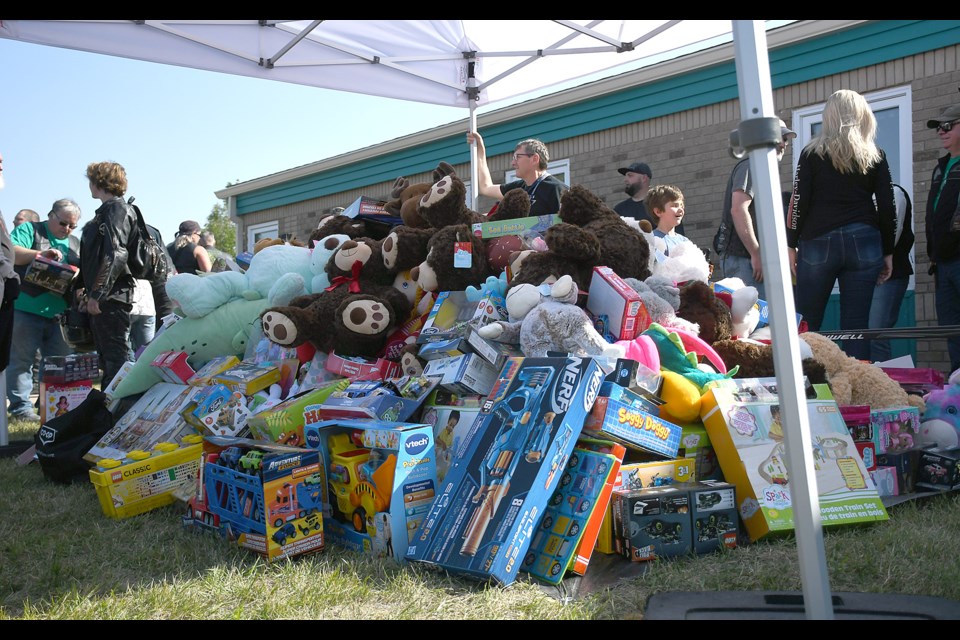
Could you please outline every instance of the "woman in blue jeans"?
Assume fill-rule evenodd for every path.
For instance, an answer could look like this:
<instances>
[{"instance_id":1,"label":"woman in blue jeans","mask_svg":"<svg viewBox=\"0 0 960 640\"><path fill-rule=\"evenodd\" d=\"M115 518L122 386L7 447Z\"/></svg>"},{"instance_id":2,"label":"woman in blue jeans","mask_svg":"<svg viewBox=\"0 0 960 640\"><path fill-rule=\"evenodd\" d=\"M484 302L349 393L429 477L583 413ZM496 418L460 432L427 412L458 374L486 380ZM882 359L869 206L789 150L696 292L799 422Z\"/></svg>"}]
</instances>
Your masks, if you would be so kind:
<instances>
[{"instance_id":1,"label":"woman in blue jeans","mask_svg":"<svg viewBox=\"0 0 960 640\"><path fill-rule=\"evenodd\" d=\"M787 234L791 267L796 278L795 291L796 307L812 331L819 331L834 283L840 281L840 329L868 329L874 287L891 276L896 222L891 176L884 152L875 145L876 120L866 100L855 91L841 90L831 95L825 106L821 132L801 151L787 223ZM865 360L870 360L870 340L846 340L841 346L848 355Z\"/></svg>"}]
</instances>

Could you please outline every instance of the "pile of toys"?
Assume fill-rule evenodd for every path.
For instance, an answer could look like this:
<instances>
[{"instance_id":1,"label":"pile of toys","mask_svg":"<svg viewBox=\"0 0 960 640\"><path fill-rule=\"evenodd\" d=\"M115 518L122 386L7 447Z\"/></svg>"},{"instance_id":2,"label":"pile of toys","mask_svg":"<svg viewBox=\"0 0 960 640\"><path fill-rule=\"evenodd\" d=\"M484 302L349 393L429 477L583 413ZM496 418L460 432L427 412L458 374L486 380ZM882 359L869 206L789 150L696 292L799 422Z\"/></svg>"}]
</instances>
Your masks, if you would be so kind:
<instances>
[{"instance_id":1,"label":"pile of toys","mask_svg":"<svg viewBox=\"0 0 960 640\"><path fill-rule=\"evenodd\" d=\"M243 272L172 276L166 287L178 310L105 391L117 423L85 456L106 516L127 517L177 501L186 527L212 532L274 560L319 551L329 544L508 584L522 571L549 583L586 570L593 553L618 554L631 561L711 551L793 528L790 490L763 301L739 280L712 282L706 258L691 242L666 251L648 229L620 217L580 185L565 191L557 216L529 217L529 198L523 190L510 191L490 219L464 205L465 187L449 165L440 163L433 184L413 185L401 178L391 201L363 198L340 214L323 217L306 247L271 241L258 243ZM846 358L831 341L804 333L804 361L823 523L828 526L885 520L881 495L909 490L908 473L938 488L960 481L960 456L947 453L906 470L904 449L927 454L923 402L878 368ZM945 409L928 430L947 447L958 447L954 428Z\"/></svg>"}]
</instances>

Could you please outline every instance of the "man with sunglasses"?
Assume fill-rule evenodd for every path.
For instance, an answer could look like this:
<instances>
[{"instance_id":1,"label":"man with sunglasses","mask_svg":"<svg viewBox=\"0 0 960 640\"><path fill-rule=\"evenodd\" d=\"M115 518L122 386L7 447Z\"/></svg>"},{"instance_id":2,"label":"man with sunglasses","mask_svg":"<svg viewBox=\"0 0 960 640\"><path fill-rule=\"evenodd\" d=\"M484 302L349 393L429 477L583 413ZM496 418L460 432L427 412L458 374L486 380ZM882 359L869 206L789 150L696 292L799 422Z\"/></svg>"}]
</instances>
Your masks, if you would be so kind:
<instances>
[{"instance_id":1,"label":"man with sunglasses","mask_svg":"<svg viewBox=\"0 0 960 640\"><path fill-rule=\"evenodd\" d=\"M936 131L947 154L941 157L933 171L926 209L926 228L927 252L931 264L929 272L935 279L935 294L938 325L960 325L960 105L954 105L944 110L937 119L928 120L927 127ZM947 339L948 351L950 359L950 372L960 368L960 337L955 336Z\"/></svg>"},{"instance_id":2,"label":"man with sunglasses","mask_svg":"<svg viewBox=\"0 0 960 640\"><path fill-rule=\"evenodd\" d=\"M26 281L24 277L31 264L38 256L79 267L80 240L70 232L77 228L81 213L77 203L69 199L61 199L54 202L45 222L25 222L17 226L11 234L15 253L15 268L21 279L21 293L14 305L14 323L10 362L7 374L7 392L10 416L14 418L36 421L39 417L30 401L33 385L33 374L37 353L43 358L68 355L72 352L70 346L64 341L56 316L67 308L67 303L63 295Z\"/></svg>"},{"instance_id":3,"label":"man with sunglasses","mask_svg":"<svg viewBox=\"0 0 960 640\"><path fill-rule=\"evenodd\" d=\"M506 193L514 189L523 188L530 197L531 203L530 216L551 215L558 213L560 206L560 196L567 186L547 172L549 156L546 146L541 140L529 139L519 142L516 146L510 163L516 173L517 179L505 184L493 184L487 162L484 141L478 132L467 132L467 144L477 144L478 190L479 194L501 201Z\"/></svg>"}]
</instances>

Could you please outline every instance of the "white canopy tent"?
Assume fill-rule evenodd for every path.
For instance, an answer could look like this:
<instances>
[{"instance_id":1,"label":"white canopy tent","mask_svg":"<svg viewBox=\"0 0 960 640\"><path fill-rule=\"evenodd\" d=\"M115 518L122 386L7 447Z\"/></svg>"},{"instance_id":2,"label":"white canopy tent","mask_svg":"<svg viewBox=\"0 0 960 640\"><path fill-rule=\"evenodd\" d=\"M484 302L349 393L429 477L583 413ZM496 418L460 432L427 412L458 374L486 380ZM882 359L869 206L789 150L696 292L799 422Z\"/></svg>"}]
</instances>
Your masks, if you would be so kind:
<instances>
[{"instance_id":1,"label":"white canopy tent","mask_svg":"<svg viewBox=\"0 0 960 640\"><path fill-rule=\"evenodd\" d=\"M371 95L469 108L471 129L476 129L476 108L631 63L640 66L734 40L742 120L761 126L740 127L739 144L749 153L754 180L772 329L778 346L775 357L779 399L784 418L804 600L808 618L832 618L831 595L825 561L798 342L786 255L783 213L774 146L780 140L774 109L763 21L537 20L328 20L303 21L261 20L30 21L4 20L0 22L0 37L26 42ZM476 150L471 152L472 184L476 191ZM7 438L4 411L1 438Z\"/></svg>"}]
</instances>

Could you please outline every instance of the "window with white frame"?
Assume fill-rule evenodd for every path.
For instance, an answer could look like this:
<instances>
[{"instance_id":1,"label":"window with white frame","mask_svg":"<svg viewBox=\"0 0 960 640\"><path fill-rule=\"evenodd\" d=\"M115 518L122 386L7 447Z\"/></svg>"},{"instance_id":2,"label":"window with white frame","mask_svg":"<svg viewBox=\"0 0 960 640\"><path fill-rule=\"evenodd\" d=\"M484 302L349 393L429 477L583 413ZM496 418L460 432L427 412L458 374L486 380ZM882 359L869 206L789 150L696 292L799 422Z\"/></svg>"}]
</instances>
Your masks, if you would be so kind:
<instances>
[{"instance_id":1,"label":"window with white frame","mask_svg":"<svg viewBox=\"0 0 960 640\"><path fill-rule=\"evenodd\" d=\"M885 152L890 168L893 182L902 186L913 201L913 180L912 147L913 123L911 87L909 85L866 94L863 94L872 109L877 120L877 132L876 143ZM822 113L826 103L795 110L793 114L793 128L798 135L792 150L793 175L795 174L800 152L820 131L822 124ZM909 290L915 289L914 276L910 275ZM911 248L910 261L914 263L914 250ZM834 293L839 290L835 286Z\"/></svg>"},{"instance_id":2,"label":"window with white frame","mask_svg":"<svg viewBox=\"0 0 960 640\"><path fill-rule=\"evenodd\" d=\"M266 238L279 238L279 226L277 221L270 222L262 223L251 225L246 229L247 251L253 252L255 244L260 240Z\"/></svg>"}]
</instances>

